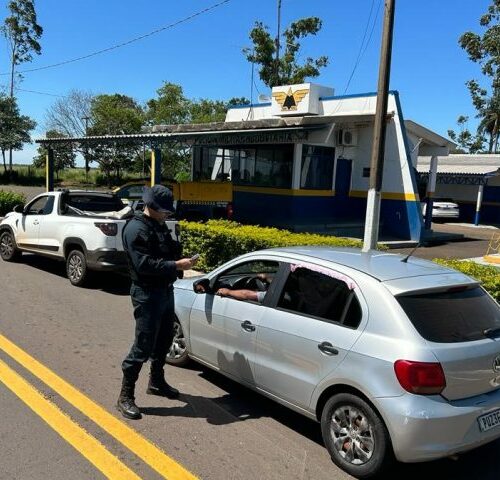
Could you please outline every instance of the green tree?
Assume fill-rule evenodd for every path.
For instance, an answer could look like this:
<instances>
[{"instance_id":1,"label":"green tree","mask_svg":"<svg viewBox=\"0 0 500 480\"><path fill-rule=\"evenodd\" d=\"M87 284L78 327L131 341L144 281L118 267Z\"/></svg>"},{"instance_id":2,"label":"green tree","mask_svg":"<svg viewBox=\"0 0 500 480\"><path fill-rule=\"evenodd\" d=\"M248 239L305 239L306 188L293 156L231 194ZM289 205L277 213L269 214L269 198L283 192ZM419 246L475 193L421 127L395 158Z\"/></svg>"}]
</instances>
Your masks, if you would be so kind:
<instances>
[{"instance_id":1,"label":"green tree","mask_svg":"<svg viewBox=\"0 0 500 480\"><path fill-rule=\"evenodd\" d=\"M205 99L199 99L199 100L190 102L190 106L189 110L191 123L224 122L227 110L227 105L224 101Z\"/></svg>"},{"instance_id":2,"label":"green tree","mask_svg":"<svg viewBox=\"0 0 500 480\"><path fill-rule=\"evenodd\" d=\"M250 100L245 97L233 97L227 102L227 106L229 107L239 105L250 105Z\"/></svg>"},{"instance_id":3,"label":"green tree","mask_svg":"<svg viewBox=\"0 0 500 480\"><path fill-rule=\"evenodd\" d=\"M147 118L150 124L164 124L170 125L188 123L190 118L190 101L185 97L181 86L166 81L157 91L157 98L147 101Z\"/></svg>"},{"instance_id":4,"label":"green tree","mask_svg":"<svg viewBox=\"0 0 500 480\"><path fill-rule=\"evenodd\" d=\"M169 82L165 82L157 91L157 97L147 102L147 117L150 124L157 125L172 125L189 123L191 120L191 114L192 102L185 97L183 90L181 86ZM189 149L182 145L176 144L171 145L164 145L162 148L162 177L168 180L172 180L180 174L184 174L190 171L190 160ZM146 163L150 166L150 161Z\"/></svg>"},{"instance_id":5,"label":"green tree","mask_svg":"<svg viewBox=\"0 0 500 480\"><path fill-rule=\"evenodd\" d=\"M466 84L470 92L473 104L477 112L477 116L480 120L477 137L478 139L488 137L488 153L497 152L498 140L500 132L500 49L500 0L493 0L487 11L480 19L480 25L484 30L481 35L470 31L463 34L459 40L459 44L467 53L470 60L479 64L483 75L487 78L490 84L488 89L482 88L477 80L470 80Z\"/></svg>"},{"instance_id":6,"label":"green tree","mask_svg":"<svg viewBox=\"0 0 500 480\"><path fill-rule=\"evenodd\" d=\"M90 116L92 125L89 129L89 134L94 135L105 135L132 134L140 132L144 122L144 113L142 108L133 98L119 94L114 94L112 95L99 95L94 97L91 102Z\"/></svg>"},{"instance_id":7,"label":"green tree","mask_svg":"<svg viewBox=\"0 0 500 480\"><path fill-rule=\"evenodd\" d=\"M57 144L54 148L54 169L57 175L62 170L66 168L75 168L75 163L76 155L71 144ZM37 150L37 154L33 159L33 166L37 168L45 168L46 163L47 149L42 145L40 145ZM50 130L46 132L46 138L57 138L66 137L67 135L56 130Z\"/></svg>"},{"instance_id":8,"label":"green tree","mask_svg":"<svg viewBox=\"0 0 500 480\"><path fill-rule=\"evenodd\" d=\"M15 98L0 93L0 150L2 155L4 170L7 173L6 156L6 151L19 150L23 149L23 144L31 142L30 133L36 126L36 122L27 116L21 115ZM9 172L12 172L12 165L10 164Z\"/></svg>"},{"instance_id":9,"label":"green tree","mask_svg":"<svg viewBox=\"0 0 500 480\"><path fill-rule=\"evenodd\" d=\"M10 96L12 97L14 93L14 84L15 70L16 66L32 60L32 53L41 54L41 46L38 40L42 37L43 29L37 22L37 18L34 0L10 0L7 6L10 12L9 16L5 18L1 31L7 40L9 45L10 65Z\"/></svg>"},{"instance_id":10,"label":"green tree","mask_svg":"<svg viewBox=\"0 0 500 480\"><path fill-rule=\"evenodd\" d=\"M5 18L3 26L0 29L7 41L9 46L10 68L10 97L14 98L14 83L16 66L31 61L33 57L32 53L41 54L41 46L38 41L41 37L44 29L37 23L37 19L34 0L10 0L7 5L10 15ZM12 171L12 148L9 151L9 171Z\"/></svg>"},{"instance_id":11,"label":"green tree","mask_svg":"<svg viewBox=\"0 0 500 480\"><path fill-rule=\"evenodd\" d=\"M485 140L482 134L473 135L467 127L468 117L464 116L460 116L457 120L457 124L459 127L459 132L455 132L454 130L448 130L448 135L451 140L458 144L459 148L458 153L476 153L481 151Z\"/></svg>"},{"instance_id":12,"label":"green tree","mask_svg":"<svg viewBox=\"0 0 500 480\"><path fill-rule=\"evenodd\" d=\"M281 85L303 83L306 78L314 78L319 76L320 70L328 64L328 57L322 56L316 59L308 57L303 64L299 64L297 57L301 46L299 40L310 35L316 35L322 27L322 21L317 17L307 17L294 22L283 32L282 39L272 39L268 27L261 22L256 22L249 36L253 43L253 48L245 48L243 51L248 61L260 65L259 75L262 81L269 87ZM283 52L278 51L278 45L283 45Z\"/></svg>"},{"instance_id":13,"label":"green tree","mask_svg":"<svg viewBox=\"0 0 500 480\"><path fill-rule=\"evenodd\" d=\"M145 120L144 110L133 98L120 94L98 95L92 99L90 111L91 125L88 130L88 135L116 135L140 133ZM89 158L99 164L101 170L105 175L110 184L112 173L119 179L122 170L127 170L131 168L133 158L143 150L132 143L130 145L118 144L104 144L94 148L89 153Z\"/></svg>"},{"instance_id":14,"label":"green tree","mask_svg":"<svg viewBox=\"0 0 500 480\"><path fill-rule=\"evenodd\" d=\"M221 122L225 120L228 108L235 105L247 105L251 102L243 96L238 98L233 98L226 102L218 100L203 99L193 100L190 101L189 110L189 119L190 123L198 123Z\"/></svg>"}]
</instances>

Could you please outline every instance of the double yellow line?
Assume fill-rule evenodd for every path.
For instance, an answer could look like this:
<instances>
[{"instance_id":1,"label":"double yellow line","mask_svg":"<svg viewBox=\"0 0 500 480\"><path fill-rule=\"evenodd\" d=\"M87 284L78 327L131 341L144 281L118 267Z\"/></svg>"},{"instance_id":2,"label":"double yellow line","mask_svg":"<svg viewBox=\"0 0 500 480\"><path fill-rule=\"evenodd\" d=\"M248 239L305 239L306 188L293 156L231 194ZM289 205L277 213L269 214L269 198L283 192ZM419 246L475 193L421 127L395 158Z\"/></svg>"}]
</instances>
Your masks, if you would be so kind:
<instances>
[{"instance_id":1,"label":"double yellow line","mask_svg":"<svg viewBox=\"0 0 500 480\"><path fill-rule=\"evenodd\" d=\"M96 423L101 428L121 443L161 475L170 480L193 480L197 478L156 446L133 429L115 417L5 337L0 334L0 349L25 368L73 406ZM109 452L102 444L72 420L0 359L0 381L15 394L59 434L108 478L115 479L140 479L137 475L116 457Z\"/></svg>"}]
</instances>

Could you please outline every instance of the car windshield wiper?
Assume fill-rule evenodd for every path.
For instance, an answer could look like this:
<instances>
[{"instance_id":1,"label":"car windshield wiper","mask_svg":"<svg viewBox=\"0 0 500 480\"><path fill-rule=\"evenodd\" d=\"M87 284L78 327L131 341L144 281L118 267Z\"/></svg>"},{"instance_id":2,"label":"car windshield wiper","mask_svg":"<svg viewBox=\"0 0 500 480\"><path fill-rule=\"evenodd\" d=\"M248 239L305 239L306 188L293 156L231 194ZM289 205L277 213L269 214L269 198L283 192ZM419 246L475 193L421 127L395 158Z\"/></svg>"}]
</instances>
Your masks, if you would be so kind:
<instances>
[{"instance_id":1,"label":"car windshield wiper","mask_svg":"<svg viewBox=\"0 0 500 480\"><path fill-rule=\"evenodd\" d=\"M500 336L500 327L496 327L498 328L488 328L484 330L483 331L484 336L491 338L495 338Z\"/></svg>"}]
</instances>

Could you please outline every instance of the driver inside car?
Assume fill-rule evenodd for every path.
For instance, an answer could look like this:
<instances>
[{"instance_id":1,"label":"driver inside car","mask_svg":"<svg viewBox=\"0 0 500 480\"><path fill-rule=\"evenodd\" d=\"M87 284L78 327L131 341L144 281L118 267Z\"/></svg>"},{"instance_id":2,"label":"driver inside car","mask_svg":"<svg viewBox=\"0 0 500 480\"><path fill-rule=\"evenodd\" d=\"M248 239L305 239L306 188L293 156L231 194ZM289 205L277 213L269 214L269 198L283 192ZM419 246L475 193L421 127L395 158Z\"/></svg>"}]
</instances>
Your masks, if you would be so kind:
<instances>
[{"instance_id":1,"label":"driver inside car","mask_svg":"<svg viewBox=\"0 0 500 480\"><path fill-rule=\"evenodd\" d=\"M240 289L220 288L216 291L216 295L223 297L228 297L239 300L248 301L252 301L256 302L260 304L263 303L268 288L273 279L273 276L266 273L259 273L255 278L257 285L262 286L263 290L256 290L244 288L245 289Z\"/></svg>"}]
</instances>

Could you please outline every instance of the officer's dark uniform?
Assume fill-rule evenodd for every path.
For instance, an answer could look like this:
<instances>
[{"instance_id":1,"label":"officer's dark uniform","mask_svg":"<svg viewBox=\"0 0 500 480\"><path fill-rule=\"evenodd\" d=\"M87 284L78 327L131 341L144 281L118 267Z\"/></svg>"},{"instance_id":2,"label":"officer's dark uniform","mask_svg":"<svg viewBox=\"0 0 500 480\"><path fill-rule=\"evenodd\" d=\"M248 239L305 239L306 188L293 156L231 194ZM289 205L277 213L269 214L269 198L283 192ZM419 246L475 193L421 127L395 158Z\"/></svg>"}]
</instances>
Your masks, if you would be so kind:
<instances>
[{"instance_id":1,"label":"officer's dark uniform","mask_svg":"<svg viewBox=\"0 0 500 480\"><path fill-rule=\"evenodd\" d=\"M151 359L151 374L147 393L175 398L180 393L165 382L163 370L165 363L165 357L172 342L173 336L174 305L173 284L177 277L175 260L180 259L180 245L172 239L168 227L140 212L135 214L123 229L123 244L127 255L132 283L130 290L136 324L134 344L122 364L123 376L122 390L118 402L118 409L129 418L140 418L140 413L134 402L134 388L143 363Z\"/></svg>"}]
</instances>

